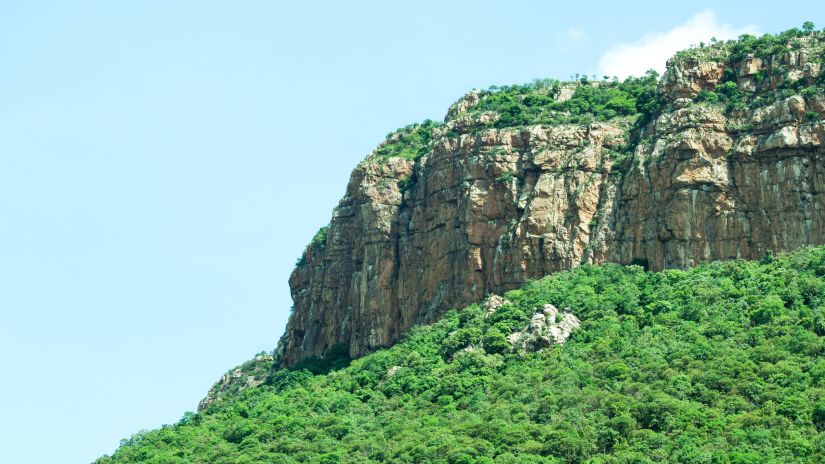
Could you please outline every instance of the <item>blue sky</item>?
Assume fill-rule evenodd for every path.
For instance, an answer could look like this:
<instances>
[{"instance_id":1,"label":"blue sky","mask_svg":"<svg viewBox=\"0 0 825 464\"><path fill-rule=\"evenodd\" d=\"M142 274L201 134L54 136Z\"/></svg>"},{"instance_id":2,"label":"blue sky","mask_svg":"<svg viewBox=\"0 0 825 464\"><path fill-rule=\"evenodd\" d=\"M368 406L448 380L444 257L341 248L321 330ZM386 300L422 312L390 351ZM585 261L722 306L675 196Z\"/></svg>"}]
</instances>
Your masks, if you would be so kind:
<instances>
[{"instance_id":1,"label":"blue sky","mask_svg":"<svg viewBox=\"0 0 825 464\"><path fill-rule=\"evenodd\" d=\"M0 441L4 462L87 462L116 449L119 440L139 430L173 422L196 405L219 375L260 351L271 351L282 332L291 306L287 278L296 259L317 228L326 223L347 182L349 171L392 129L427 118L440 119L451 103L471 88L526 82L538 77L566 78L574 73L623 74L662 64L675 46L743 32L778 32L810 20L825 26L825 6L792 0L760 7L752 2L609 3L475 2L291 2L72 2L0 1L0 359L2 363Z\"/></svg>"}]
</instances>

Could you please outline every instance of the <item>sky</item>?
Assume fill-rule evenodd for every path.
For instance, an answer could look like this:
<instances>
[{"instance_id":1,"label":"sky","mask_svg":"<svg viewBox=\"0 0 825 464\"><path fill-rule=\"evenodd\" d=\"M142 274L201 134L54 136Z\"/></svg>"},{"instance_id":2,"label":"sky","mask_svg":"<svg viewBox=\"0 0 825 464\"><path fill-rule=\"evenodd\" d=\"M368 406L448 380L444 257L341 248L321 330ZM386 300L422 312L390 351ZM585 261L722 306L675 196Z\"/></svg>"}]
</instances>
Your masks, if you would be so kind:
<instances>
[{"instance_id":1,"label":"sky","mask_svg":"<svg viewBox=\"0 0 825 464\"><path fill-rule=\"evenodd\" d=\"M0 391L0 445L5 463L84 463L115 450L121 438L177 420L192 409L224 372L261 352L274 349L292 307L287 280L296 259L319 227L325 225L344 191L350 170L391 130L422 119L441 119L449 105L470 89L527 82L542 77L565 79L576 73L625 76L659 68L673 51L716 37L723 40L744 33L780 32L808 20L825 27L825 4L792 0L760 6L757 2L614 2L596 3L520 1L314 2L240 1L43 2L0 0Z\"/></svg>"}]
</instances>

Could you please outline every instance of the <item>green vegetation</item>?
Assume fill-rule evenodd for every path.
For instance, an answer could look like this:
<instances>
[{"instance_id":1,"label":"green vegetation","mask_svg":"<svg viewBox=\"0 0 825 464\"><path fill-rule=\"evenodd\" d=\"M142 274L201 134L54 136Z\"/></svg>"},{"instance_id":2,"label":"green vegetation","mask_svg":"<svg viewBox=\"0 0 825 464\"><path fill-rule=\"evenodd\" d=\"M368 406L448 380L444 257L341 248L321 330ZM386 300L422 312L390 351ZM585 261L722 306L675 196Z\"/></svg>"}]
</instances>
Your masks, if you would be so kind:
<instances>
[{"instance_id":1,"label":"green vegetation","mask_svg":"<svg viewBox=\"0 0 825 464\"><path fill-rule=\"evenodd\" d=\"M325 248L326 246L328 232L329 226L322 226L316 233L310 243L310 245L313 249L320 250Z\"/></svg>"},{"instance_id":2,"label":"green vegetation","mask_svg":"<svg viewBox=\"0 0 825 464\"><path fill-rule=\"evenodd\" d=\"M271 373L272 365L274 361L274 356L265 352L260 352L252 359L233 369L228 370L220 381L210 390L203 403L209 403L220 400L222 398L236 396L243 390L251 385L258 385L268 378ZM187 417L191 417L192 413L187 413Z\"/></svg>"},{"instance_id":3,"label":"green vegetation","mask_svg":"<svg viewBox=\"0 0 825 464\"><path fill-rule=\"evenodd\" d=\"M745 59L749 56L753 56L764 59L798 48L800 43L796 39L812 35L814 27L813 23L809 21L803 24L803 30L793 28L777 34L765 34L759 37L747 34L739 35L738 40L729 42L730 52L729 60L733 61L740 61Z\"/></svg>"},{"instance_id":4,"label":"green vegetation","mask_svg":"<svg viewBox=\"0 0 825 464\"><path fill-rule=\"evenodd\" d=\"M477 305L451 312L432 326L414 328L402 343L354 361L347 367L318 376L305 369L275 371L265 385L228 396L198 414L187 413L179 423L133 436L111 457L102 457L97 463L379 463L640 463L671 462L705 464L810 463L825 460L825 259L825 246L785 255L768 254L761 262L732 261L707 264L693 269L647 272L638 266L585 266L538 280L505 295L511 301L489 316ZM546 303L571 310L583 323L566 344L529 354L512 352L505 336L524 327L533 313Z\"/></svg>"},{"instance_id":5,"label":"green vegetation","mask_svg":"<svg viewBox=\"0 0 825 464\"><path fill-rule=\"evenodd\" d=\"M479 103L468 110L469 114L478 114L488 111L499 113L499 119L491 126L499 128L512 127L536 124L587 123L595 121L605 121L618 117L626 117L638 115L649 116L658 108L655 96L655 90L659 75L652 70L640 78L631 77L620 83L617 79L591 82L585 76L576 84L570 99L565 101L557 101L557 96L564 87L556 80L537 80L530 84L501 87L494 87L482 92Z\"/></svg>"},{"instance_id":6,"label":"green vegetation","mask_svg":"<svg viewBox=\"0 0 825 464\"><path fill-rule=\"evenodd\" d=\"M708 47L697 48L683 51L676 54L677 59L715 60L727 64L722 83L712 91L702 90L695 101L713 104L720 103L725 105L728 112L762 107L797 94L809 97L825 92L825 74L821 73L815 77L789 79L785 54L806 47L809 61L822 63L825 50L825 34L814 31L813 23L807 21L801 30L795 28L775 35L767 34L760 37L744 34L737 41L718 42ZM750 58L757 58L770 63L768 70L759 70L752 75L753 87L749 90L745 90L738 85L736 71L738 63Z\"/></svg>"},{"instance_id":7,"label":"green vegetation","mask_svg":"<svg viewBox=\"0 0 825 464\"><path fill-rule=\"evenodd\" d=\"M701 46L679 51L675 55L676 59L690 59L702 61L713 60L717 61L740 62L750 57L767 59L772 56L777 55L800 48L805 40L812 38L821 39L823 34L814 30L814 23L807 21L802 25L802 29L794 28L775 34L764 34L759 37L748 34L741 35L735 40L719 41L712 38L710 44L699 44ZM822 57L811 57L820 61Z\"/></svg>"},{"instance_id":8,"label":"green vegetation","mask_svg":"<svg viewBox=\"0 0 825 464\"><path fill-rule=\"evenodd\" d=\"M323 357L314 356L304 359L292 369L298 371L304 370L314 374L325 374L333 370L337 370L346 367L352 360L349 356L347 344L340 343L332 346L328 349Z\"/></svg>"},{"instance_id":9,"label":"green vegetation","mask_svg":"<svg viewBox=\"0 0 825 464\"><path fill-rule=\"evenodd\" d=\"M629 132L648 123L658 112L662 104L657 97L658 74L651 70L642 77L630 77L623 81L605 75L601 81L576 74L574 80L564 83L554 79L538 79L529 84L506 86L493 86L480 92L480 101L458 116L480 117L484 112L495 112L499 118L493 122L476 122L462 128L452 128L442 135L453 138L464 132L475 132L492 127L499 128L520 127L530 125L583 124L626 118ZM737 40L719 41L713 38L710 43L675 53L676 60L717 61L727 63L727 69L722 83L713 91L702 91L695 101L713 104L724 104L728 111L763 106L807 90L809 95L825 92L825 73L821 73L814 83L801 80L790 82L784 78L787 70L785 65L778 65L774 73L779 77L778 83L761 71L753 75L757 88L756 93L738 88L734 69L736 64L750 57L766 59L807 46L813 53L807 59L823 64L825 45L825 32L817 32L812 22L806 21L801 29L795 28L776 34L765 34L759 37L743 34ZM436 130L445 126L441 123L427 120L422 123L409 125L387 135L387 140L373 153L380 159L398 157L414 160L428 152ZM562 92L572 92L570 98L564 101L559 98Z\"/></svg>"},{"instance_id":10,"label":"green vegetation","mask_svg":"<svg viewBox=\"0 0 825 464\"><path fill-rule=\"evenodd\" d=\"M384 159L392 157L400 157L406 159L413 160L425 154L429 151L429 145L433 137L433 130L442 126L442 124L428 119L419 124L412 124L391 133L387 134L387 140L375 150L375 155Z\"/></svg>"},{"instance_id":11,"label":"green vegetation","mask_svg":"<svg viewBox=\"0 0 825 464\"><path fill-rule=\"evenodd\" d=\"M325 249L326 247L327 236L329 227L327 226L322 226L316 233L313 237L309 245L310 249L314 252L317 252ZM300 256L296 262L296 266L302 265L306 263L306 252Z\"/></svg>"},{"instance_id":12,"label":"green vegetation","mask_svg":"<svg viewBox=\"0 0 825 464\"><path fill-rule=\"evenodd\" d=\"M186 413L179 423L133 436L112 456L101 457L97 463L382 463L523 463L608 464L673 462L703 464L797 463L825 462L825 267L825 246L778 256L769 253L759 262L732 261L652 274L639 266L584 266L535 281L505 295L511 301L489 316L478 304L447 314L437 324L413 329L402 343L354 361L348 358L346 345L332 346L324 357L307 359L293 369L272 371L263 385L247 389L246 379L261 378L267 362L250 362L241 367L239 380L225 386L202 413ZM576 75L576 84L541 79L521 86L493 87L481 92L478 103L464 111L470 122L444 130L444 125L430 120L397 130L374 153L374 157L415 160L429 152L437 134L455 138L462 132L540 124L578 124L614 120L627 129L627 146L614 146L609 154L615 163L631 158L635 144L653 143L636 131L660 111L655 91L658 76L652 72L638 79L593 81ZM825 74L789 81L782 59L753 75L753 86L737 86L736 63L752 56L767 59L807 45L810 61L823 62L824 36L808 21L801 28L763 37L743 36L737 41L719 42L678 53L676 59L721 60L727 65L722 81L715 89L700 92L695 101L736 111L762 106L792 95L817 96L825 92ZM570 309L583 323L566 344L527 354L513 351L507 337L526 326L533 314L546 303ZM325 249L329 230L323 226L313 238L304 257ZM499 119L473 125L484 112L495 112ZM510 184L517 174L506 171L496 181ZM398 187L405 192L416 178L398 179ZM505 148L495 147L483 156L503 156ZM752 131L746 122L737 122L732 131ZM821 114L807 111L806 120L819 121Z\"/></svg>"},{"instance_id":13,"label":"green vegetation","mask_svg":"<svg viewBox=\"0 0 825 464\"><path fill-rule=\"evenodd\" d=\"M497 177L497 181L501 183L509 184L515 176L515 173L511 171L506 171Z\"/></svg>"},{"instance_id":14,"label":"green vegetation","mask_svg":"<svg viewBox=\"0 0 825 464\"><path fill-rule=\"evenodd\" d=\"M747 93L739 89L735 81L726 81L716 87L716 91L710 91L704 90L700 91L696 98L697 102L718 103L723 103L729 111L738 110L746 108L746 102L748 97Z\"/></svg>"}]
</instances>

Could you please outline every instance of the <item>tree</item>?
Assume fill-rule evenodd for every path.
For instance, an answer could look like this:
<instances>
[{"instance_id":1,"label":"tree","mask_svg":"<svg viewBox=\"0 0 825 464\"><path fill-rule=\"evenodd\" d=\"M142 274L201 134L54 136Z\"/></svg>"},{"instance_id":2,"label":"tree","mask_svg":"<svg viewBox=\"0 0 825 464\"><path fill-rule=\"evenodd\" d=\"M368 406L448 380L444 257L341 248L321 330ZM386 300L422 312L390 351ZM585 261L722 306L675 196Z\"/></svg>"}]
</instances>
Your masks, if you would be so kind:
<instances>
[{"instance_id":1,"label":"tree","mask_svg":"<svg viewBox=\"0 0 825 464\"><path fill-rule=\"evenodd\" d=\"M819 401L814 407L812 413L812 421L817 428L817 429L821 430L825 429L825 401Z\"/></svg>"},{"instance_id":2,"label":"tree","mask_svg":"<svg viewBox=\"0 0 825 464\"><path fill-rule=\"evenodd\" d=\"M805 32L810 33L812 33L815 27L814 23L810 21L806 21L805 23L804 21L802 28Z\"/></svg>"}]
</instances>

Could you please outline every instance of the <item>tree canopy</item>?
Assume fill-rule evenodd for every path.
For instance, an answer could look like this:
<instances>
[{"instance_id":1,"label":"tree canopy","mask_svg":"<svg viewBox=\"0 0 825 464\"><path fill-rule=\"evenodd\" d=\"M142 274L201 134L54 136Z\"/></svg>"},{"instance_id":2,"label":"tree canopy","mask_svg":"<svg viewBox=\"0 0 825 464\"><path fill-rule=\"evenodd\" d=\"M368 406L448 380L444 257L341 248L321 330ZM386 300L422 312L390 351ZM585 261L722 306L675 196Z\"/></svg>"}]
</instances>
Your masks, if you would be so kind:
<instances>
[{"instance_id":1,"label":"tree canopy","mask_svg":"<svg viewBox=\"0 0 825 464\"><path fill-rule=\"evenodd\" d=\"M133 436L112 456L98 459L99 464L136 462L161 463L299 463L493 463L819 463L825 458L825 307L825 246L753 261L716 262L687 270L648 272L637 266L584 266L535 281L505 295L509 302L490 315L478 304L448 314L436 324L413 329L403 342L321 375L305 369L273 371L266 384L225 397L199 414L188 413L176 424ZM505 336L523 328L533 314L547 302L574 313L583 323L566 343L529 354L512 350Z\"/></svg>"}]
</instances>

